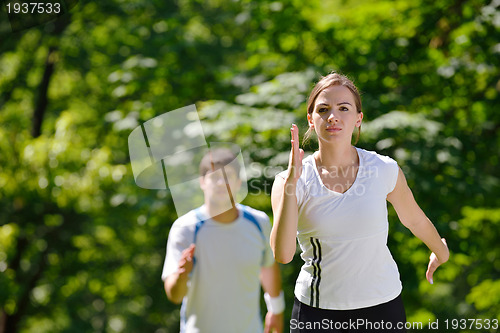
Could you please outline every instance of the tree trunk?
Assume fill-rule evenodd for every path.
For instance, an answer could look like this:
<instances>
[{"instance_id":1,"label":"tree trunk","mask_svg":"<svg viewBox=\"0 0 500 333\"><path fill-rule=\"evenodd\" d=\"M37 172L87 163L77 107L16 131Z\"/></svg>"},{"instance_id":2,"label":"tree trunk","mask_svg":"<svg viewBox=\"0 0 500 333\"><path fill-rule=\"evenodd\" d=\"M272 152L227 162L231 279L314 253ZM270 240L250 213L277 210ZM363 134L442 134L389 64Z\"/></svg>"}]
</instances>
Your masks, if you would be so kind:
<instances>
[{"instance_id":1,"label":"tree trunk","mask_svg":"<svg viewBox=\"0 0 500 333\"><path fill-rule=\"evenodd\" d=\"M46 59L44 73L38 91L33 118L32 136L35 138L41 135L41 129L44 117L48 104L48 90L51 78L53 74L55 64L57 57L58 46L50 46ZM60 36L70 22L69 15L68 13L57 19L54 23L55 26L53 34L56 36Z\"/></svg>"},{"instance_id":2,"label":"tree trunk","mask_svg":"<svg viewBox=\"0 0 500 333\"><path fill-rule=\"evenodd\" d=\"M41 128L44 116L48 103L48 98L47 96L50 79L54 71L55 55L57 48L51 45L48 52L45 64L45 68L41 83L40 84L36 106L34 112L33 121L32 136L35 138L41 135Z\"/></svg>"}]
</instances>

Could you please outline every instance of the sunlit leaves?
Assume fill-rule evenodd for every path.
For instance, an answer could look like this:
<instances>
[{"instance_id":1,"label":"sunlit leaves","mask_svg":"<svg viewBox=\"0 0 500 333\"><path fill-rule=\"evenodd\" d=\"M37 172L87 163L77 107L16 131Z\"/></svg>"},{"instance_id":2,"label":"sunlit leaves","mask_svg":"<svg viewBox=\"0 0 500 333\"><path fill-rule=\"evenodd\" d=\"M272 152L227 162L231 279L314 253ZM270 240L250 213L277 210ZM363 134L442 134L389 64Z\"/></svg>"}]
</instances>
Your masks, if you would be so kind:
<instances>
[{"instance_id":1,"label":"sunlit leaves","mask_svg":"<svg viewBox=\"0 0 500 333\"><path fill-rule=\"evenodd\" d=\"M396 158L403 170L418 202L448 241L452 252L451 261L436 271L436 285L430 287L423 278L429 253L424 245L399 224L395 212L391 212L390 247L400 267L409 318L424 321L454 315L495 315L498 311L498 223L498 172L499 38L498 1L308 1L289 0L277 1L124 1L113 0L100 2L83 2L71 12L71 22L62 35L52 37L53 23L1 39L0 83L0 305L9 316L19 310L19 299L42 262L47 264L29 295L22 325L24 331L50 332L129 331L169 332L178 330L179 310L165 299L160 274L168 229L176 216L168 191L151 191L138 188L134 183L129 164L127 137L133 128L160 114L196 102L208 141L231 141L242 148L251 182L246 203L270 213L269 191L275 173L287 166L289 147L289 127L293 121L305 132L306 97L314 82L332 70L339 70L353 78L362 92L364 119L359 146ZM32 139L30 133L33 113L49 47L56 45L55 68L48 90L49 102L40 137ZM283 268L288 305L292 302L293 287L300 260Z\"/></svg>"}]
</instances>

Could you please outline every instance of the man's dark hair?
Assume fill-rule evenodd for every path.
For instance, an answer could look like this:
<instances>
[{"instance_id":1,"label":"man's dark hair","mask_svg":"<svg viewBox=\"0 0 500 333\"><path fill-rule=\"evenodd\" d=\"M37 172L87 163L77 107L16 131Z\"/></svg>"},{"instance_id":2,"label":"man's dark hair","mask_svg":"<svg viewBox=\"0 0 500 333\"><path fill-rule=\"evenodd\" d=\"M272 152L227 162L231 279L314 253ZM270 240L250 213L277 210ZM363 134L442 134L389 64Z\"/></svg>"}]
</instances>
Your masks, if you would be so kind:
<instances>
[{"instance_id":1,"label":"man's dark hair","mask_svg":"<svg viewBox=\"0 0 500 333\"><path fill-rule=\"evenodd\" d=\"M231 167L232 167L238 176L240 171L240 166L238 162L232 162L236 160L236 156L230 149L226 148L217 148L215 149L210 149L208 153L203 157L200 163L199 171L201 176L205 176L207 172L211 172L226 166L231 163Z\"/></svg>"}]
</instances>

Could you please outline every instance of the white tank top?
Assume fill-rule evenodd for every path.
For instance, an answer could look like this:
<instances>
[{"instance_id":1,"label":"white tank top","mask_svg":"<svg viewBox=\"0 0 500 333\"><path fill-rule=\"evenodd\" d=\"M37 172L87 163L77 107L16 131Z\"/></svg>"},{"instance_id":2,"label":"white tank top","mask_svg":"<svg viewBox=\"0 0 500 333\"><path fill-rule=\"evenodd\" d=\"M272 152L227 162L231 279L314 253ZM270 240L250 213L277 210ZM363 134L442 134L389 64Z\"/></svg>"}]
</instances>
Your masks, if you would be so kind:
<instances>
[{"instance_id":1,"label":"white tank top","mask_svg":"<svg viewBox=\"0 0 500 333\"><path fill-rule=\"evenodd\" d=\"M302 251L301 257L304 261L295 286L295 295L299 301L314 307L337 310L357 309L385 303L395 298L401 293L402 287L397 266L387 246L388 225L386 196L395 188L399 169L396 161L388 157L356 147L359 158L359 166L356 178L351 187L344 193L335 192L325 187L322 182L312 155L303 159L303 170L297 185L297 199L299 216L297 238ZM288 171L276 175L285 178Z\"/></svg>"}]
</instances>

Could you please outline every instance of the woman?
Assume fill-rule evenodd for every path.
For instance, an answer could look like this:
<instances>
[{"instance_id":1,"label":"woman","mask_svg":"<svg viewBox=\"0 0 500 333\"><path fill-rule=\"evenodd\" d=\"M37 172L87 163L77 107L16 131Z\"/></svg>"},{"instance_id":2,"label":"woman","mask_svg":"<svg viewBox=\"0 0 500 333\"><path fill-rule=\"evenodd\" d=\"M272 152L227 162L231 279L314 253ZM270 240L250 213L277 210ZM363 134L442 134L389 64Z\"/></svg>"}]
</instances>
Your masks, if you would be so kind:
<instances>
[{"instance_id":1,"label":"woman","mask_svg":"<svg viewBox=\"0 0 500 333\"><path fill-rule=\"evenodd\" d=\"M359 92L353 83L343 75L332 73L322 78L313 89L308 99L307 116L309 127L307 137L313 130L317 135L320 149L303 160L304 152L299 148L298 129L294 124L291 129L291 151L288 169L276 176L272 191L272 202L274 221L270 241L276 260L282 263L290 263L295 253L297 236L304 262L295 286L295 299L290 326L292 332L330 331L339 332L357 332L384 331L405 332L404 325L406 320L404 307L400 296L402 288L397 267L387 247L388 224L386 200L393 205L401 222L429 247L432 252L426 276L431 285L434 270L449 259L449 253L445 240L441 238L433 225L415 201L406 181L404 174L392 158L351 146L353 131L357 129L358 138L363 117Z\"/></svg>"}]
</instances>

